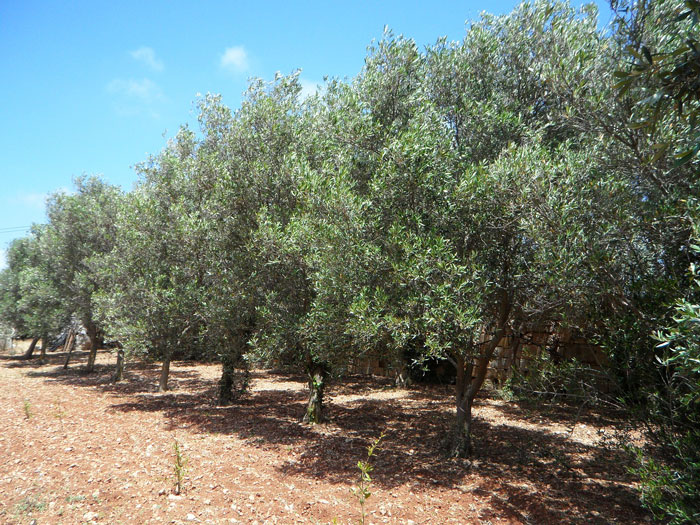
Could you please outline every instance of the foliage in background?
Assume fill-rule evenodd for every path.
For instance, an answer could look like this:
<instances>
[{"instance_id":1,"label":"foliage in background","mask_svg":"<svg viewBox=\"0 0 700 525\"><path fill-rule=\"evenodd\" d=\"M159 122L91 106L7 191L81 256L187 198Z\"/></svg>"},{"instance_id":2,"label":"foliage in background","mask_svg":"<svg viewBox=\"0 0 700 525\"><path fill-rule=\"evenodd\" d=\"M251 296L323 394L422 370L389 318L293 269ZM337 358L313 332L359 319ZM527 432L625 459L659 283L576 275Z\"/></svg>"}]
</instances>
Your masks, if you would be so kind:
<instances>
[{"instance_id":1,"label":"foliage in background","mask_svg":"<svg viewBox=\"0 0 700 525\"><path fill-rule=\"evenodd\" d=\"M598 368L583 364L574 360L566 360L556 363L547 354L541 354L538 358L531 360L527 373L518 370L514 371L512 376L504 383L503 390L511 397L522 400L544 400L552 402L559 402L588 407L599 405L614 406L621 409L621 404L617 402L614 389L615 385L605 373Z\"/></svg>"},{"instance_id":2,"label":"foliage in background","mask_svg":"<svg viewBox=\"0 0 700 525\"><path fill-rule=\"evenodd\" d=\"M641 477L643 502L660 518L670 518L672 523L691 523L700 521L700 277L696 265L692 264L690 270L691 283L686 296L678 301L667 326L655 334L660 352L658 364L663 386L650 394L647 417L653 426L654 444L660 448L662 454L648 455L642 450L636 449L638 464L636 471ZM700 253L700 247L693 245L693 250Z\"/></svg>"},{"instance_id":3,"label":"foliage in background","mask_svg":"<svg viewBox=\"0 0 700 525\"><path fill-rule=\"evenodd\" d=\"M658 223L668 222L673 226L665 229L665 251L660 253L665 271L654 278L640 279L629 288L639 306L618 317L608 338L608 345L623 350L610 353L614 357L625 354L634 360L614 363L619 373L625 373L624 364L634 375L626 378L628 403L647 424L648 435L657 448L657 453L636 449L644 503L658 518L677 523L697 522L700 518L700 378L698 366L698 285L696 266L698 261L697 236L698 158L700 135L697 120L700 103L700 54L698 35L699 4L697 0L619 3L618 35L627 45L626 65L617 72L619 95L634 104L630 127L644 135L646 146L637 153L648 164L644 171L663 183L663 189L655 195L652 202L660 213ZM629 349L645 348L647 356L641 361L642 352Z\"/></svg>"},{"instance_id":4,"label":"foliage in background","mask_svg":"<svg viewBox=\"0 0 700 525\"><path fill-rule=\"evenodd\" d=\"M52 260L46 256L47 230L46 225L34 225L30 236L12 241L7 253L8 267L0 273L0 317L21 334L43 338L42 348L44 352L48 342L48 338L57 335L68 322L70 315L70 310L66 299L61 295L60 283L56 282L52 273L53 265Z\"/></svg>"},{"instance_id":5,"label":"foliage in background","mask_svg":"<svg viewBox=\"0 0 700 525\"><path fill-rule=\"evenodd\" d=\"M700 130L697 125L700 114L700 44L698 26L700 19L700 3L696 0L666 0L658 1L642 0L634 4L612 2L618 8L630 13L630 19L620 18L619 23L631 25L632 39L627 49L632 62L630 67L614 73L620 79L616 86L622 95L636 85L642 83L645 91L643 98L637 102L634 127L651 129L676 128L682 140L656 142L652 148L656 151L649 157L652 163L672 151L676 167L695 160L700 150Z\"/></svg>"}]
</instances>

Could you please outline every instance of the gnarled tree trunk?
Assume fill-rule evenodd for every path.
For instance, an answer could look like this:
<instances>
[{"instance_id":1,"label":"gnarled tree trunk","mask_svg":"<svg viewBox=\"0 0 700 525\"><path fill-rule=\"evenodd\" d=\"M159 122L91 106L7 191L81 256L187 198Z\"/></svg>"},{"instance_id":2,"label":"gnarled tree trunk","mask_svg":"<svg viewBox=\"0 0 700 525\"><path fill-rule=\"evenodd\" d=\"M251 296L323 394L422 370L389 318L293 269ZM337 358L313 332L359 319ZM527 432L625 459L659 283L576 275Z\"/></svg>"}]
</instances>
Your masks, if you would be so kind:
<instances>
[{"instance_id":1,"label":"gnarled tree trunk","mask_svg":"<svg viewBox=\"0 0 700 525\"><path fill-rule=\"evenodd\" d=\"M219 382L218 399L218 404L224 406L230 404L236 399L238 394L243 392L247 389L249 377L249 372L247 364L243 358L245 351L252 329L241 329L235 334L235 338L233 343L226 354L222 355L222 374ZM243 375L240 381L240 385L236 389L236 367L243 368Z\"/></svg>"},{"instance_id":2,"label":"gnarled tree trunk","mask_svg":"<svg viewBox=\"0 0 700 525\"><path fill-rule=\"evenodd\" d=\"M470 400L468 391L472 379L473 365L470 359L468 362L462 355L455 356L457 373L455 386L456 406L456 415L454 432L451 453L455 457L465 457L471 454L472 450L471 439L471 416L472 400Z\"/></svg>"},{"instance_id":3,"label":"gnarled tree trunk","mask_svg":"<svg viewBox=\"0 0 700 525\"><path fill-rule=\"evenodd\" d=\"M304 423L317 424L324 421L324 414L323 399L327 375L325 368L321 365L317 364L313 364L308 371L309 381L308 381L310 393L309 399L303 421Z\"/></svg>"},{"instance_id":4,"label":"gnarled tree trunk","mask_svg":"<svg viewBox=\"0 0 700 525\"><path fill-rule=\"evenodd\" d=\"M114 375L113 373L112 380L113 382L117 382L122 381L124 374L125 359L124 350L120 343L117 348L117 360Z\"/></svg>"},{"instance_id":5,"label":"gnarled tree trunk","mask_svg":"<svg viewBox=\"0 0 700 525\"><path fill-rule=\"evenodd\" d=\"M99 344L96 324L90 320L86 320L85 325L87 333L90 343L90 351L87 364L86 371L89 372L94 372L95 366L96 356Z\"/></svg>"},{"instance_id":6,"label":"gnarled tree trunk","mask_svg":"<svg viewBox=\"0 0 700 525\"><path fill-rule=\"evenodd\" d=\"M457 375L455 392L456 396L456 414L455 425L450 452L453 457L468 457L473 451L471 439L472 413L471 412L475 396L481 388L486 377L489 363L501 339L505 334L511 306L504 293L504 299L501 303L497 328L492 335L492 339L488 342L480 345L480 353L474 362L472 357L466 358L462 355L455 355L454 359L457 370Z\"/></svg>"},{"instance_id":7,"label":"gnarled tree trunk","mask_svg":"<svg viewBox=\"0 0 700 525\"><path fill-rule=\"evenodd\" d=\"M72 327L67 338L66 343L64 346L64 350L66 353L66 358L63 367L65 369L67 369L73 349L74 349L76 336L76 330Z\"/></svg>"},{"instance_id":8,"label":"gnarled tree trunk","mask_svg":"<svg viewBox=\"0 0 700 525\"><path fill-rule=\"evenodd\" d=\"M159 387L158 392L166 392L168 389L168 382L171 359L170 354L167 354L163 360L161 372L159 382Z\"/></svg>"},{"instance_id":9,"label":"gnarled tree trunk","mask_svg":"<svg viewBox=\"0 0 700 525\"><path fill-rule=\"evenodd\" d=\"M224 406L230 404L235 398L233 391L234 387L235 367L231 356L224 356L222 359L222 374L219 383L217 404Z\"/></svg>"},{"instance_id":10,"label":"gnarled tree trunk","mask_svg":"<svg viewBox=\"0 0 700 525\"><path fill-rule=\"evenodd\" d=\"M42 338L42 344L40 350L40 357L39 361L42 365L45 362L46 358L46 354L47 348L49 344L49 339L48 335L43 335Z\"/></svg>"},{"instance_id":11,"label":"gnarled tree trunk","mask_svg":"<svg viewBox=\"0 0 700 525\"><path fill-rule=\"evenodd\" d=\"M33 354L33 353L40 338L41 337L34 337L32 341L26 352L23 354L22 359L23 359L27 360L32 358Z\"/></svg>"},{"instance_id":12,"label":"gnarled tree trunk","mask_svg":"<svg viewBox=\"0 0 700 525\"><path fill-rule=\"evenodd\" d=\"M409 368L403 359L399 366L399 370L395 379L395 386L398 388L406 388L410 386L412 381L409 372Z\"/></svg>"}]
</instances>

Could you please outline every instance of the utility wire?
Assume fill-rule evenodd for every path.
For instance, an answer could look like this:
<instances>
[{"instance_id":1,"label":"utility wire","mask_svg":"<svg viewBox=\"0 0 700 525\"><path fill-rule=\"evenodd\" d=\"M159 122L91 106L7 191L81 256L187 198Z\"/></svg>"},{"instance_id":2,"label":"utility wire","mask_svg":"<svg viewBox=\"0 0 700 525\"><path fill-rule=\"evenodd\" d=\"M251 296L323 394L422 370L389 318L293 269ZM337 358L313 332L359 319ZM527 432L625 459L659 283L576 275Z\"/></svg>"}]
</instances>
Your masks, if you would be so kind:
<instances>
[{"instance_id":1,"label":"utility wire","mask_svg":"<svg viewBox=\"0 0 700 525\"><path fill-rule=\"evenodd\" d=\"M19 231L25 231L31 229L31 226L18 226L16 227L4 227L0 228L0 233L5 233Z\"/></svg>"}]
</instances>

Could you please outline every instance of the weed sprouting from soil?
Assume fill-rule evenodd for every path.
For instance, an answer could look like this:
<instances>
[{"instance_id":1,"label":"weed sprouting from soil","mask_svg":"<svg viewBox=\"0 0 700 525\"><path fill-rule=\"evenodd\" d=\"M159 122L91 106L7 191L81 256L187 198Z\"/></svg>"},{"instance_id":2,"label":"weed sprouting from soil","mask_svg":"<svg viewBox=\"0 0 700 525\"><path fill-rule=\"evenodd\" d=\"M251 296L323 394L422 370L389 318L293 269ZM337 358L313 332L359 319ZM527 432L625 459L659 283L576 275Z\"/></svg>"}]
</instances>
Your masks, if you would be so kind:
<instances>
[{"instance_id":1,"label":"weed sprouting from soil","mask_svg":"<svg viewBox=\"0 0 700 525\"><path fill-rule=\"evenodd\" d=\"M380 443L386 435L383 431L380 436L371 443L367 448L367 457L366 461L361 460L357 462L357 466L360 471L360 477L358 481L357 486L351 489L352 494L357 498L361 509L361 524L365 525L366 515L365 505L367 500L371 495L370 489L372 482L371 473L374 469L371 460Z\"/></svg>"},{"instance_id":2,"label":"weed sprouting from soil","mask_svg":"<svg viewBox=\"0 0 700 525\"><path fill-rule=\"evenodd\" d=\"M174 464L173 469L175 476L175 494L179 495L181 493L188 462L182 451L181 446L177 439L175 439L173 445L174 455Z\"/></svg>"},{"instance_id":3,"label":"weed sprouting from soil","mask_svg":"<svg viewBox=\"0 0 700 525\"><path fill-rule=\"evenodd\" d=\"M25 399L23 403L23 408L26 420L27 419L31 419L31 418L33 414L31 405L29 401Z\"/></svg>"},{"instance_id":4,"label":"weed sprouting from soil","mask_svg":"<svg viewBox=\"0 0 700 525\"><path fill-rule=\"evenodd\" d=\"M15 513L18 515L29 515L35 512L43 512L46 508L46 503L39 499L34 496L27 496L15 505Z\"/></svg>"}]
</instances>

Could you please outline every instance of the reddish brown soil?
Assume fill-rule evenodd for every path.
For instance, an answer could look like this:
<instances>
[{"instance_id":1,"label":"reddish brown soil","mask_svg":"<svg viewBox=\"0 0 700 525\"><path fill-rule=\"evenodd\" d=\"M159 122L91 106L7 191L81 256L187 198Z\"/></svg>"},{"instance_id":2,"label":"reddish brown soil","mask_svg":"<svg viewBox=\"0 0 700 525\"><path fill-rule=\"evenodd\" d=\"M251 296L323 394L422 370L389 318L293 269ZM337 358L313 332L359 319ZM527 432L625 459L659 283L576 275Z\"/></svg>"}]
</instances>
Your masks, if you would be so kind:
<instances>
[{"instance_id":1,"label":"reddish brown soil","mask_svg":"<svg viewBox=\"0 0 700 525\"><path fill-rule=\"evenodd\" d=\"M251 393L232 407L214 406L218 366L175 362L171 369L171 393L156 394L157 365L130 362L125 381L116 385L108 382L115 357L106 351L99 354L96 374L83 374L86 353L78 352L68 371L61 368L63 353L49 354L48 362L22 361L15 355L0 355L0 522L5 523L269 523L358 523L361 508L350 491L358 479L357 463L366 453L366 446L384 430L387 435L374 461L372 494L366 505L367 523L554 523L642 523L651 520L640 507L634 483L626 472L626 458L606 443L620 421L599 414L552 406L530 407L485 397L476 402L475 455L470 461L445 459L441 446L451 415L451 396L447 386L420 386L407 390L393 390L385 379L351 378L333 386L328 395L330 423L313 427L300 424L306 394L303 379L260 371L253 373ZM174 440L178 440L188 461L182 496L173 495Z\"/></svg>"}]
</instances>

